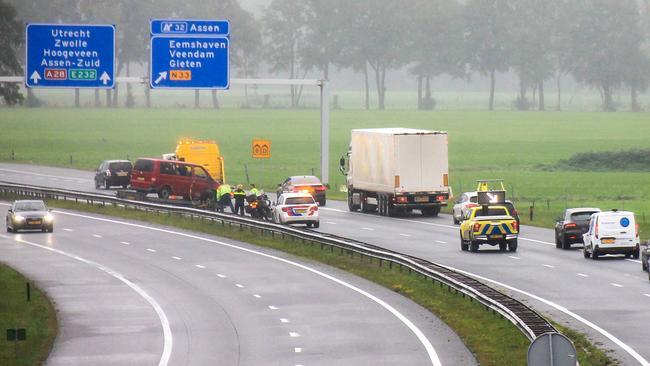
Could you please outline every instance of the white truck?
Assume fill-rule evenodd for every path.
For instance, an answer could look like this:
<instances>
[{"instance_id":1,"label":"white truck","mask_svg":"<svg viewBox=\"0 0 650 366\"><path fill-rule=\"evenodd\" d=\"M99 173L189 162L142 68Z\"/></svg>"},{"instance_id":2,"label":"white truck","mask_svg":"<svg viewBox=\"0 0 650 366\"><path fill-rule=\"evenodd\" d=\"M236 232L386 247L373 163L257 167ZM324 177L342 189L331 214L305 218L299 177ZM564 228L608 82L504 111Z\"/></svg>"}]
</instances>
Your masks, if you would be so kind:
<instances>
[{"instance_id":1,"label":"white truck","mask_svg":"<svg viewBox=\"0 0 650 366\"><path fill-rule=\"evenodd\" d=\"M355 129L351 131L351 141L347 157L347 165L345 156L340 159L340 169L347 177L348 208L352 211L370 212L377 210L381 216L393 216L416 209L420 210L423 216L436 216L442 207L446 206L451 193L448 176L448 145L447 132L400 128L381 128L379 129Z\"/></svg>"}]
</instances>

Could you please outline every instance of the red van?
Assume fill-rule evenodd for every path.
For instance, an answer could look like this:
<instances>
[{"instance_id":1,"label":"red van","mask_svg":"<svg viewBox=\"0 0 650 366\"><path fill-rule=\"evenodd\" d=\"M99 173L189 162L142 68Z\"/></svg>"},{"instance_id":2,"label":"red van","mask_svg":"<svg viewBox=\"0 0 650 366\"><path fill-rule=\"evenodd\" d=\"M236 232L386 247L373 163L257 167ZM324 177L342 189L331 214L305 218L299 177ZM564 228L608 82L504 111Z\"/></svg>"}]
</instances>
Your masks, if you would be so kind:
<instances>
[{"instance_id":1,"label":"red van","mask_svg":"<svg viewBox=\"0 0 650 366\"><path fill-rule=\"evenodd\" d=\"M199 165L178 161L163 160L159 159L140 158L136 161L131 174L131 188L139 192L146 193L157 193L160 198L167 199L171 196L181 196L187 200L204 200L209 197L213 197L215 191L220 184L214 180L204 168Z\"/></svg>"}]
</instances>

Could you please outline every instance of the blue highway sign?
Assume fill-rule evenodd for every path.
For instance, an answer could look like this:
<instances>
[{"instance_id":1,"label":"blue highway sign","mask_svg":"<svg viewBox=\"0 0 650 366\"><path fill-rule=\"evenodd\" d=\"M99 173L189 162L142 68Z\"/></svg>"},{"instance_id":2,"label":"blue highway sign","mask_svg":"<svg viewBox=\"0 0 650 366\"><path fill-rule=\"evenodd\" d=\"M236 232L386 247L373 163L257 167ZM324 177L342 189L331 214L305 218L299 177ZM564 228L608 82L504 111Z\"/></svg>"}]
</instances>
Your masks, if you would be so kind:
<instances>
[{"instance_id":1,"label":"blue highway sign","mask_svg":"<svg viewBox=\"0 0 650 366\"><path fill-rule=\"evenodd\" d=\"M168 35L172 36L177 35L186 35L197 36L201 35L212 36L228 36L230 33L230 28L228 20L206 20L184 19L152 19L150 25L150 30L152 35Z\"/></svg>"},{"instance_id":2,"label":"blue highway sign","mask_svg":"<svg viewBox=\"0 0 650 366\"><path fill-rule=\"evenodd\" d=\"M152 36L151 41L151 69L150 88L205 89L229 89L229 39L225 37L203 36Z\"/></svg>"},{"instance_id":3,"label":"blue highway sign","mask_svg":"<svg viewBox=\"0 0 650 366\"><path fill-rule=\"evenodd\" d=\"M115 25L93 25L49 24L31 23L26 26L26 52L25 83L27 87L74 88L113 88L115 80Z\"/></svg>"}]
</instances>

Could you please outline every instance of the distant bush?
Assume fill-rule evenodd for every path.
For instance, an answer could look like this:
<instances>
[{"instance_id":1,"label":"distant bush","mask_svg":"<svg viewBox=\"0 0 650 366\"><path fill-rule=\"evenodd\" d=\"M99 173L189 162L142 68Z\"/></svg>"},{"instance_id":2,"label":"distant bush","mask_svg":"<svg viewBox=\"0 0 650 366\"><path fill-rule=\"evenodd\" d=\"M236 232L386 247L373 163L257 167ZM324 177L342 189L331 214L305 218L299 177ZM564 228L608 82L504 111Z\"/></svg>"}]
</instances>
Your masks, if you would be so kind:
<instances>
[{"instance_id":1,"label":"distant bush","mask_svg":"<svg viewBox=\"0 0 650 366\"><path fill-rule=\"evenodd\" d=\"M650 149L638 149L634 150L607 152L598 152L578 153L565 160L561 160L556 164L556 168L563 169L587 171L632 171L645 172L650 171Z\"/></svg>"}]
</instances>

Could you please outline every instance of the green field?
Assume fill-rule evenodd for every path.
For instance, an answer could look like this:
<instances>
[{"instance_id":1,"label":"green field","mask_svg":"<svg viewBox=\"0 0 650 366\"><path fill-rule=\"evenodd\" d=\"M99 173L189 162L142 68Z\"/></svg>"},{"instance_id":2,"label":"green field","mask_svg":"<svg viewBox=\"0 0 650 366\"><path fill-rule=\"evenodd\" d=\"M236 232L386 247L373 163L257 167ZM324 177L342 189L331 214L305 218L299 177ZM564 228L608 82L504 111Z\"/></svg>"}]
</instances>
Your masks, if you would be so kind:
<instances>
[{"instance_id":1,"label":"green field","mask_svg":"<svg viewBox=\"0 0 650 366\"><path fill-rule=\"evenodd\" d=\"M57 322L55 310L43 292L32 284L30 302L26 301L26 284L28 280L10 267L0 264L0 328L3 332L0 344L0 365L38 365L43 364L49 353L57 333ZM5 329L26 328L26 340L17 343L5 340Z\"/></svg>"},{"instance_id":2,"label":"green field","mask_svg":"<svg viewBox=\"0 0 650 366\"><path fill-rule=\"evenodd\" d=\"M551 165L578 152L607 151L647 147L650 134L650 113L431 111L398 110L382 111L338 110L331 113L331 153L330 182L334 188L344 184L344 178L337 170L338 157L346 152L349 141L349 130L353 128L388 127L410 127L449 131L450 171L454 193L474 189L474 180L485 178L505 178L510 196L514 196L520 210L527 215L529 205L535 204L534 224L547 225L566 207L587 205L605 208L624 208L636 211L646 238L650 232L650 202L650 172L593 172L545 171L538 168L539 164ZM49 109L1 109L0 159L10 161L14 150L14 161L92 169L103 159L148 156L154 156L173 151L176 140L181 137L210 138L219 142L225 155L228 181L232 183L246 183L244 164L248 167L250 180L270 190L287 175L319 173L319 115L317 110L189 109L88 109L53 108ZM272 157L269 161L251 159L250 144L253 137L272 139Z\"/></svg>"}]
</instances>

